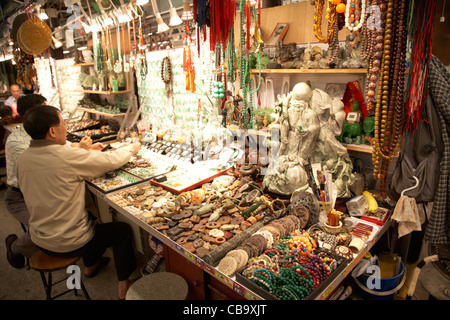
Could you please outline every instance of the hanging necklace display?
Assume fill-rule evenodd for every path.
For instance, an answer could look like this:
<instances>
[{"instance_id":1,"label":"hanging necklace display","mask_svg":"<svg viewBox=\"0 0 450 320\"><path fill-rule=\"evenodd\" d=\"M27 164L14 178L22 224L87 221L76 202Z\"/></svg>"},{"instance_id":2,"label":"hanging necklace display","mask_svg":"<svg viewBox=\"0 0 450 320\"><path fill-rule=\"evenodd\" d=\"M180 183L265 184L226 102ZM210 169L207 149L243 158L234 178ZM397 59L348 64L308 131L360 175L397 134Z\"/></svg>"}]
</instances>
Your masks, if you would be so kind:
<instances>
[{"instance_id":1,"label":"hanging necklace display","mask_svg":"<svg viewBox=\"0 0 450 320\"><path fill-rule=\"evenodd\" d=\"M168 99L168 103L172 102L171 103L172 105L171 112L169 117L170 117L172 121L175 121L175 111L173 94L172 89L172 73L171 62L169 56L167 56L162 59L161 63L161 67L160 76L165 85L165 91L167 95Z\"/></svg>"},{"instance_id":2,"label":"hanging necklace display","mask_svg":"<svg viewBox=\"0 0 450 320\"><path fill-rule=\"evenodd\" d=\"M108 45L109 57L107 63L108 71L113 71L113 67L115 63L116 59L116 52L113 46L111 32L109 28L106 28L107 37L108 41Z\"/></svg>"},{"instance_id":3,"label":"hanging necklace display","mask_svg":"<svg viewBox=\"0 0 450 320\"><path fill-rule=\"evenodd\" d=\"M368 9L366 12L366 23L363 30L364 38L361 58L367 60L367 76L365 92L365 99L367 106L368 115L373 116L375 112L376 96L383 52L384 46L384 27L385 23L387 6L383 3L379 4L379 0L372 0L369 7L372 15L368 16ZM374 6L380 10L373 10Z\"/></svg>"},{"instance_id":4,"label":"hanging necklace display","mask_svg":"<svg viewBox=\"0 0 450 320\"><path fill-rule=\"evenodd\" d=\"M380 89L377 94L377 103L375 113L375 135L373 147L374 179L380 179L379 193L378 197L386 202L387 177L389 165L393 157L398 151L400 145L404 123L404 106L403 102L404 88L405 62L405 54L407 38L406 35L406 19L407 7L406 0L402 0L398 2L390 0L387 6L384 49L380 80Z\"/></svg>"},{"instance_id":5,"label":"hanging necklace display","mask_svg":"<svg viewBox=\"0 0 450 320\"><path fill-rule=\"evenodd\" d=\"M364 23L365 15L367 0L350 0L351 1L347 1L346 9L345 14L345 25L347 29L351 32L355 32L357 31L362 27ZM357 25L356 23L356 17L360 15L360 20ZM361 10L359 13L359 9L360 3L361 5Z\"/></svg>"},{"instance_id":6,"label":"hanging necklace display","mask_svg":"<svg viewBox=\"0 0 450 320\"><path fill-rule=\"evenodd\" d=\"M326 18L328 22L328 27L327 36L322 36L322 17L324 4L325 0L315 0L314 4L315 6L315 13L313 23L313 29L315 36L320 42L325 43L330 43L334 37L335 29L335 25L337 22L336 6L331 2L327 1L329 6L329 12L327 12Z\"/></svg>"},{"instance_id":7,"label":"hanging necklace display","mask_svg":"<svg viewBox=\"0 0 450 320\"><path fill-rule=\"evenodd\" d=\"M117 52L118 58L115 63L114 66L114 72L119 73L120 73L123 71L122 64L122 56L121 43L120 28L120 24L118 24L117 27L116 35L117 43Z\"/></svg>"},{"instance_id":8,"label":"hanging necklace display","mask_svg":"<svg viewBox=\"0 0 450 320\"><path fill-rule=\"evenodd\" d=\"M227 46L227 69L226 67L227 77L228 81L233 82L235 82L236 78L236 70L235 66L236 60L236 55L234 43L234 29L235 28L231 27L229 40Z\"/></svg>"},{"instance_id":9,"label":"hanging necklace display","mask_svg":"<svg viewBox=\"0 0 450 320\"><path fill-rule=\"evenodd\" d=\"M136 70L136 66L137 52L136 31L135 18L132 19L133 31L133 40L134 44L132 48L131 45L131 35L130 38L130 66ZM133 6L132 8L133 12L135 12Z\"/></svg>"},{"instance_id":10,"label":"hanging necklace display","mask_svg":"<svg viewBox=\"0 0 450 320\"><path fill-rule=\"evenodd\" d=\"M93 30L92 34L93 44L94 64L94 68L97 75L100 76L103 72L104 68L103 51L101 41L102 35L100 39L98 37L98 32Z\"/></svg>"},{"instance_id":11,"label":"hanging necklace display","mask_svg":"<svg viewBox=\"0 0 450 320\"><path fill-rule=\"evenodd\" d=\"M240 6L241 18L241 59L240 63L241 71L241 83L243 91L243 105L242 116L245 129L249 129L254 125L253 110L253 94L259 90L261 83L261 73L260 50L260 44L256 40L256 51L258 55L258 59L259 79L257 88L252 91L251 75L249 54L250 55L249 47L250 40L249 27L244 30L245 23L250 24L250 14L247 14L248 18L246 20L243 13L250 10L249 5L246 0L241 0ZM250 119L249 123L247 123L247 112L249 112ZM249 101L247 106L247 93L249 93ZM256 19L256 9L254 8L254 13Z\"/></svg>"},{"instance_id":12,"label":"hanging necklace display","mask_svg":"<svg viewBox=\"0 0 450 320\"><path fill-rule=\"evenodd\" d=\"M191 34L189 28L189 23L190 22L186 21L185 36L183 40L184 44L183 51L183 71L186 72L186 91L191 91L189 92L195 93L196 89L195 80L195 67L193 62L192 51L192 41Z\"/></svg>"},{"instance_id":13,"label":"hanging necklace display","mask_svg":"<svg viewBox=\"0 0 450 320\"><path fill-rule=\"evenodd\" d=\"M329 52L328 62L329 64L333 64L339 52L339 45L338 32L339 30L338 23L335 23L335 27L334 34L333 38L329 44L329 48L328 52Z\"/></svg>"},{"instance_id":14,"label":"hanging necklace display","mask_svg":"<svg viewBox=\"0 0 450 320\"><path fill-rule=\"evenodd\" d=\"M216 65L215 70L215 77L214 75L215 80L213 82L213 92L212 96L217 99L220 98L224 98L225 96L224 92L226 91L224 80L225 80L224 75L224 70L222 62L223 60L221 56L221 52L223 52L223 51L220 44L217 44L215 49L216 55L215 61Z\"/></svg>"},{"instance_id":15,"label":"hanging necklace display","mask_svg":"<svg viewBox=\"0 0 450 320\"><path fill-rule=\"evenodd\" d=\"M123 66L124 72L128 73L130 70L130 66L129 59L127 59L125 52L125 38L127 35L127 38L129 46L129 51L130 49L129 55L131 55L131 44L130 35L129 22L127 22L127 32L125 32L125 28L124 26L123 39L123 48L124 46L123 55Z\"/></svg>"},{"instance_id":16,"label":"hanging necklace display","mask_svg":"<svg viewBox=\"0 0 450 320\"><path fill-rule=\"evenodd\" d=\"M140 66L140 75L142 80L145 80L148 72L148 68L147 63L145 50L146 46L144 40L142 28L142 24L141 17L139 17L140 24L139 31L139 56L138 58Z\"/></svg>"}]
</instances>

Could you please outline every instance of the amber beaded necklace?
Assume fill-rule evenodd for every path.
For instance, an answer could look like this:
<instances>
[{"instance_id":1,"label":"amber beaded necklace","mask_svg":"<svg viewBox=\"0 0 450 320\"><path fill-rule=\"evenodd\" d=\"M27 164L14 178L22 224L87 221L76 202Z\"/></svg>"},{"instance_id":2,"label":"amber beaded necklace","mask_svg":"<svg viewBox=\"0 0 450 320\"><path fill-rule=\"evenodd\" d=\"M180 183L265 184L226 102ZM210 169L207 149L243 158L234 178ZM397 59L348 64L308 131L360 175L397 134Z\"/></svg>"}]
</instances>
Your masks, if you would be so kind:
<instances>
[{"instance_id":1,"label":"amber beaded necklace","mask_svg":"<svg viewBox=\"0 0 450 320\"><path fill-rule=\"evenodd\" d=\"M335 29L335 25L337 20L336 7L333 3L327 1L328 5L326 18L328 22L328 31L327 36L322 36L322 18L324 3L325 0L315 0L315 13L314 18L313 29L315 36L320 42L325 43L331 43L334 37Z\"/></svg>"}]
</instances>

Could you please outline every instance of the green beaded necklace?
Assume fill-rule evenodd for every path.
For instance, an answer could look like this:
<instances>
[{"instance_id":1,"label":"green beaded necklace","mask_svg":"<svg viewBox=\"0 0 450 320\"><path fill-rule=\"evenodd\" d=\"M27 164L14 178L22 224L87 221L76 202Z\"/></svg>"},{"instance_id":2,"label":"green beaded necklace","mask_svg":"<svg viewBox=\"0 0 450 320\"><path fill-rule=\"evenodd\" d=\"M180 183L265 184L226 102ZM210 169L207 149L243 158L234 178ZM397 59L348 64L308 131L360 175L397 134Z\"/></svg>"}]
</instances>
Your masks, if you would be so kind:
<instances>
[{"instance_id":1,"label":"green beaded necklace","mask_svg":"<svg viewBox=\"0 0 450 320\"><path fill-rule=\"evenodd\" d=\"M256 89L252 91L251 77L249 76L250 62L247 57L249 53L245 51L245 43L246 43L244 26L245 22L245 17L244 13L246 0L241 0L240 4L241 28L241 59L240 63L241 69L241 81L243 89L243 116L244 124L246 129L250 129L253 122L253 94L259 90L261 83L261 67L260 56L259 43L257 48L258 56L258 64L259 72L258 85ZM250 111L250 120L248 125L247 123L246 114L247 112L247 93L251 94L248 108ZM254 7L254 14L256 19L256 10ZM247 89L247 82L249 86ZM247 23L251 23L248 20Z\"/></svg>"}]
</instances>

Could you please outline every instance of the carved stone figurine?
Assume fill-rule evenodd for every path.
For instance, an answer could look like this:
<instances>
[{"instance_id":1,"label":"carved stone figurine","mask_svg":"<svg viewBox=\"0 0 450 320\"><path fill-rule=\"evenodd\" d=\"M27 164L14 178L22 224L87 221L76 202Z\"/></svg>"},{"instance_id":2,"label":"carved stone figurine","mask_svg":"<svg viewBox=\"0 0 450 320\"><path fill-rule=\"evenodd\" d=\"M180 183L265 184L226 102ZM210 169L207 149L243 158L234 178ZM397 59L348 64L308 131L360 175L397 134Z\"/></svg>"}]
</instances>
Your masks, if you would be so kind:
<instances>
[{"instance_id":1,"label":"carved stone figurine","mask_svg":"<svg viewBox=\"0 0 450 320\"><path fill-rule=\"evenodd\" d=\"M308 84L303 82L295 85L291 93L282 100L280 115L276 122L271 124L269 128L279 128L279 141L275 141L274 137L269 137L268 143L272 152L278 151L277 155L273 155L264 179L265 186L272 192L283 195L291 195L295 192L308 190L308 177L304 168L303 164L307 162L314 163L321 163L324 171L331 172L337 188L339 197L351 196L348 187L353 182L352 167L347 151L335 138L342 128L342 123L345 116L343 103L338 99L332 99L323 91L319 89L311 90Z\"/></svg>"}]
</instances>

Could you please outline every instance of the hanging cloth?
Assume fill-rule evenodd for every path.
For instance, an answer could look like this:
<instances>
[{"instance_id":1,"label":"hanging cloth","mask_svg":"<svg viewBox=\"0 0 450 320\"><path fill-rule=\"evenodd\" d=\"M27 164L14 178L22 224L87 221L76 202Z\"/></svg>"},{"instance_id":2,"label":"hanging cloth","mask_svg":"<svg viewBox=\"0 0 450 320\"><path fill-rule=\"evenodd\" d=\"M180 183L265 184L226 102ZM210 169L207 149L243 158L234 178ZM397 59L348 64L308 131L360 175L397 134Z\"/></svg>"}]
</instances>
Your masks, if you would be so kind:
<instances>
[{"instance_id":1,"label":"hanging cloth","mask_svg":"<svg viewBox=\"0 0 450 320\"><path fill-rule=\"evenodd\" d=\"M403 194L400 198L397 203L391 219L398 222L398 237L400 238L414 231L421 231L421 216L420 218L418 207L414 198L411 198Z\"/></svg>"}]
</instances>

